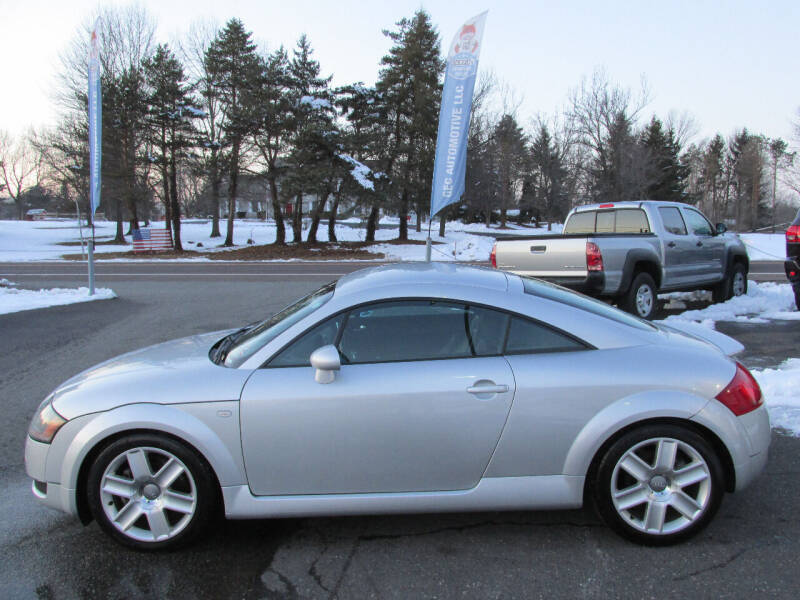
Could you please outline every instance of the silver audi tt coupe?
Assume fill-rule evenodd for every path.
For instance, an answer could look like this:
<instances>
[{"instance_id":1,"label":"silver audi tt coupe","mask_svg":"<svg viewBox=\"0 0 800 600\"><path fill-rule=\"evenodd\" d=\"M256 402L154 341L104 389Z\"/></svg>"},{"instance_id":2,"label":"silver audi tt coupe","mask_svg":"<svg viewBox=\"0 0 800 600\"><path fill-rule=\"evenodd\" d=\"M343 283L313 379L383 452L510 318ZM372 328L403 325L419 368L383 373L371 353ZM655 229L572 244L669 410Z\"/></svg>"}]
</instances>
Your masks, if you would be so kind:
<instances>
[{"instance_id":1,"label":"silver audi tt coupe","mask_svg":"<svg viewBox=\"0 0 800 600\"><path fill-rule=\"evenodd\" d=\"M698 532L715 514L724 493L744 488L764 469L771 433L758 384L744 367L729 357L743 348L737 341L711 330L680 331L647 323L595 300L546 283L495 270L436 263L384 266L357 271L308 295L265 321L234 331L210 333L161 344L109 360L68 380L45 399L32 420L24 456L34 495L45 504L98 524L119 542L142 550L172 547L195 537L219 510L231 518L576 508L590 500L611 528L633 541L649 544L670 544Z\"/></svg>"}]
</instances>

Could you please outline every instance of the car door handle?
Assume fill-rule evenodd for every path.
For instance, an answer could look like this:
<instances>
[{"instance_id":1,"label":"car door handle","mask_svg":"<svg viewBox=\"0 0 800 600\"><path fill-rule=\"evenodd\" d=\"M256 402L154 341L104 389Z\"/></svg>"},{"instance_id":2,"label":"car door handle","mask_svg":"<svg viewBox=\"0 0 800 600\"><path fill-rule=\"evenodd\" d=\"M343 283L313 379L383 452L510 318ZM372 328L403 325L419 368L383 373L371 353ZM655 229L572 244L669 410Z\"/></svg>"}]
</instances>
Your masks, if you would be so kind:
<instances>
[{"instance_id":1,"label":"car door handle","mask_svg":"<svg viewBox=\"0 0 800 600\"><path fill-rule=\"evenodd\" d=\"M676 244L674 241L670 241L667 245L668 247L673 248L677 245Z\"/></svg>"},{"instance_id":2,"label":"car door handle","mask_svg":"<svg viewBox=\"0 0 800 600\"><path fill-rule=\"evenodd\" d=\"M500 385L481 385L468 387L466 391L472 394L490 394L505 393L509 391L509 386L504 384Z\"/></svg>"},{"instance_id":3,"label":"car door handle","mask_svg":"<svg viewBox=\"0 0 800 600\"><path fill-rule=\"evenodd\" d=\"M702 241L698 241L696 244L696 246L700 247L704 246L703 245Z\"/></svg>"}]
</instances>

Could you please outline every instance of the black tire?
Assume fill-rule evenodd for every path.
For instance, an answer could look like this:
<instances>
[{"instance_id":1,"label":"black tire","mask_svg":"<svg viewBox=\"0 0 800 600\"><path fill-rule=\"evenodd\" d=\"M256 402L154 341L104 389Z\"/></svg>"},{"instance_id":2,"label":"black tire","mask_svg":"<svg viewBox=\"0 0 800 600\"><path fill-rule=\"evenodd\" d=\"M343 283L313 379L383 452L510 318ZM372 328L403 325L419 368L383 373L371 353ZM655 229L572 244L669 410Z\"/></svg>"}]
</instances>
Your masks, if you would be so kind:
<instances>
[{"instance_id":1,"label":"black tire","mask_svg":"<svg viewBox=\"0 0 800 600\"><path fill-rule=\"evenodd\" d=\"M795 284L793 287L795 302L797 309L800 310L800 284Z\"/></svg>"},{"instance_id":2,"label":"black tire","mask_svg":"<svg viewBox=\"0 0 800 600\"><path fill-rule=\"evenodd\" d=\"M635 276L628 290L621 299L620 306L624 310L638 317L649 320L656 318L660 309L660 305L657 296L657 288L652 276L645 272L641 272Z\"/></svg>"},{"instance_id":3,"label":"black tire","mask_svg":"<svg viewBox=\"0 0 800 600\"><path fill-rule=\"evenodd\" d=\"M707 441L691 429L671 424L657 424L642 426L625 434L610 447L600 461L591 487L598 512L603 520L620 535L639 544L657 546L674 544L694 536L709 523L718 509L724 493L722 469L719 457ZM667 465L669 456L673 456L672 469L658 464L657 458L662 442ZM634 477L626 470L632 461L634 469L642 468L644 476ZM693 483L690 475L705 478ZM690 517L678 511L695 512ZM632 460L631 451L642 463ZM670 454L669 449L674 447L675 451ZM662 529L657 529L659 521Z\"/></svg>"},{"instance_id":4,"label":"black tire","mask_svg":"<svg viewBox=\"0 0 800 600\"><path fill-rule=\"evenodd\" d=\"M747 294L747 270L742 263L735 263L729 276L714 287L712 291L712 301L715 303L724 302L736 296Z\"/></svg>"},{"instance_id":5,"label":"black tire","mask_svg":"<svg viewBox=\"0 0 800 600\"><path fill-rule=\"evenodd\" d=\"M125 436L112 442L101 451L89 468L86 493L89 507L94 518L105 532L122 545L139 550L149 551L175 549L194 539L204 531L217 508L218 496L216 480L208 464L191 449L172 438L154 433L138 433ZM120 490L107 491L109 482L113 483L120 481ZM179 473L169 484L168 468L171 464L172 473ZM134 463L147 467L138 466L139 476L134 476ZM162 531L165 523L168 533L158 536L157 529ZM135 519L123 530L127 518ZM112 515L120 522L119 526L112 521ZM116 478L104 480L107 476ZM107 486L101 492L101 485Z\"/></svg>"}]
</instances>

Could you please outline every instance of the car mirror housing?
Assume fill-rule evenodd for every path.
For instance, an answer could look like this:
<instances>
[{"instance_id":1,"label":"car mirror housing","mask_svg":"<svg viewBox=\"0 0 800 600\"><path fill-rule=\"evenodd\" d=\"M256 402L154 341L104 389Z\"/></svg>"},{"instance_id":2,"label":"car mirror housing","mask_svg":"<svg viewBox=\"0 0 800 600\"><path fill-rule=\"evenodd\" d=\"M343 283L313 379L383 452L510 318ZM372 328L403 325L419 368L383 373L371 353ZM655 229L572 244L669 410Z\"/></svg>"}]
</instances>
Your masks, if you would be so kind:
<instances>
[{"instance_id":1,"label":"car mirror housing","mask_svg":"<svg viewBox=\"0 0 800 600\"><path fill-rule=\"evenodd\" d=\"M723 223L717 223L716 226L716 233L717 235L721 235L727 232L727 226Z\"/></svg>"},{"instance_id":2,"label":"car mirror housing","mask_svg":"<svg viewBox=\"0 0 800 600\"><path fill-rule=\"evenodd\" d=\"M335 379L335 372L340 370L341 362L338 350L334 345L329 344L321 347L314 351L310 356L310 362L312 367L316 370L315 375L315 381L322 384L332 383Z\"/></svg>"}]
</instances>

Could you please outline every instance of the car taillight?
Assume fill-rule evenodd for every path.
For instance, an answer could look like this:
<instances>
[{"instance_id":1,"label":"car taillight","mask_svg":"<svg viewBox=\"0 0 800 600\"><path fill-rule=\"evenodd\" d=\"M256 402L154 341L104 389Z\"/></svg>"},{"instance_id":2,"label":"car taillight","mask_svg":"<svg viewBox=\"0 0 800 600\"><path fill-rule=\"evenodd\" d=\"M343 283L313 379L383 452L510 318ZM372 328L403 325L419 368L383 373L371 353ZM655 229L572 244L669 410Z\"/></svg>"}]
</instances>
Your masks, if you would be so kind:
<instances>
[{"instance_id":1,"label":"car taillight","mask_svg":"<svg viewBox=\"0 0 800 600\"><path fill-rule=\"evenodd\" d=\"M496 257L496 243L491 250L490 258L491 266L495 268L497 268Z\"/></svg>"},{"instance_id":2,"label":"car taillight","mask_svg":"<svg viewBox=\"0 0 800 600\"><path fill-rule=\"evenodd\" d=\"M736 373L733 379L724 390L717 395L715 398L732 411L735 415L739 416L745 414L754 410L763 404L763 397L759 385L752 375L741 363L737 362L737 366Z\"/></svg>"},{"instance_id":3,"label":"car taillight","mask_svg":"<svg viewBox=\"0 0 800 600\"><path fill-rule=\"evenodd\" d=\"M800 243L800 225L791 225L786 231L786 242L791 243Z\"/></svg>"},{"instance_id":4,"label":"car taillight","mask_svg":"<svg viewBox=\"0 0 800 600\"><path fill-rule=\"evenodd\" d=\"M603 271L604 268L602 254L598 246L592 242L586 242L586 255L587 271Z\"/></svg>"}]
</instances>

